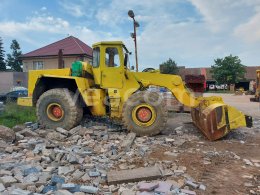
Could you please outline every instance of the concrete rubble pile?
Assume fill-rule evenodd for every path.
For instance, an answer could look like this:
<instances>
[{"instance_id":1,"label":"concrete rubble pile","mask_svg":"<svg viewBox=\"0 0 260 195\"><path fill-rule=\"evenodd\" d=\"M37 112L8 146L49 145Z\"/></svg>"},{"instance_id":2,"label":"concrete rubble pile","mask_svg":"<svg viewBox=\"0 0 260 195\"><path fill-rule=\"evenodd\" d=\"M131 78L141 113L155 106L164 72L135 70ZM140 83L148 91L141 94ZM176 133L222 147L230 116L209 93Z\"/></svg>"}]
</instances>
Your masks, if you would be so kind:
<instances>
[{"instance_id":1,"label":"concrete rubble pile","mask_svg":"<svg viewBox=\"0 0 260 195\"><path fill-rule=\"evenodd\" d=\"M159 146L171 146L169 151L164 151L164 154L170 157L175 157L186 150L179 150L177 147L192 139L198 139L198 137L190 135L188 136L183 135L182 127L176 128L174 134L181 134L183 138L175 139L173 135L163 135L152 137L138 137L133 133L128 133L123 129L105 124L101 122L93 122L82 126L78 126L68 131L62 128L52 129L45 129L38 127L38 124L26 124L28 127L19 125L11 129L0 125L0 194L6 195L10 194L15 195L47 194L66 195L73 194L77 195L90 194L101 194L108 195L112 194L127 195L137 194L140 195L187 195L192 195L199 192L203 194L206 189L206 185L187 174L187 168L181 165L179 161L165 160L160 160L151 158L153 149ZM259 166L258 162L245 161L245 163L254 163ZM229 154L236 158L235 154ZM209 153L208 156L216 154Z\"/></svg>"},{"instance_id":2,"label":"concrete rubble pile","mask_svg":"<svg viewBox=\"0 0 260 195\"><path fill-rule=\"evenodd\" d=\"M37 124L26 123L27 126L16 126L12 129L2 126L0 133L1 138L0 143L0 194L58 194L62 195L73 194L139 194L196 194L195 189L201 190L205 190L206 186L200 183L195 182L189 175L185 173L186 167L180 166L174 162L168 161L155 161L148 158L151 149L156 144L164 145L175 141L174 139L163 137L139 137L138 139L134 133L128 133L117 127L114 128L97 122L94 124L88 124L86 127L78 126L68 131L62 128L53 129L40 129ZM168 151L168 155L178 155L177 151Z\"/></svg>"}]
</instances>

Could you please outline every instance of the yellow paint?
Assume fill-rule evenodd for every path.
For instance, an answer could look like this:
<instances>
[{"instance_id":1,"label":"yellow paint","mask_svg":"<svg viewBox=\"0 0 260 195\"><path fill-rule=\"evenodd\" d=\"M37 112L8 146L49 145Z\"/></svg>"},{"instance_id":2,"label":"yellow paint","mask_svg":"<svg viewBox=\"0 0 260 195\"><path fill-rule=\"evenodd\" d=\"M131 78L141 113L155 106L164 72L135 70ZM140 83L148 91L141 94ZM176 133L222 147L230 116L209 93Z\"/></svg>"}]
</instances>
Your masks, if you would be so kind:
<instances>
[{"instance_id":1,"label":"yellow paint","mask_svg":"<svg viewBox=\"0 0 260 195\"><path fill-rule=\"evenodd\" d=\"M141 104L137 106L132 110L132 118L135 124L137 124L139 126L144 127L148 127L150 126L155 122L156 118L156 112L153 107L148 104ZM137 112L139 108L143 108L142 107L148 108L151 112L152 115L150 120L147 122L143 122L139 120L138 119L136 115L137 115Z\"/></svg>"},{"instance_id":2,"label":"yellow paint","mask_svg":"<svg viewBox=\"0 0 260 195\"><path fill-rule=\"evenodd\" d=\"M32 97L20 97L19 99L18 97L17 104L21 106L26 106L30 107L33 106L32 101Z\"/></svg>"}]
</instances>

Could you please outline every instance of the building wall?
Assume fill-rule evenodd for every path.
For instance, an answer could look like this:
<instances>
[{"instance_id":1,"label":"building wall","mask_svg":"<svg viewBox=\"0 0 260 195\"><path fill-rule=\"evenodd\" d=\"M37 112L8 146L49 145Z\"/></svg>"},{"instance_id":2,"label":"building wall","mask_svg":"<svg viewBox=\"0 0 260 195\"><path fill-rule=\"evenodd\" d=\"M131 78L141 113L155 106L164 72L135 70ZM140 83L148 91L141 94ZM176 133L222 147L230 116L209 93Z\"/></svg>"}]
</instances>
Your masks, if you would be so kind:
<instances>
[{"instance_id":1,"label":"building wall","mask_svg":"<svg viewBox=\"0 0 260 195\"><path fill-rule=\"evenodd\" d=\"M40 58L24 59L23 62L23 70L24 72L28 72L29 70L33 70L33 62L34 62L38 61L43 62L43 69L57 69L58 67L58 57L53 57L51 58ZM64 67L66 68L70 68L72 63L75 61L81 60L80 59L80 57L75 56L72 56L68 57L63 57L64 63ZM88 58L84 57L83 61L87 61L92 62L92 60Z\"/></svg>"},{"instance_id":2,"label":"building wall","mask_svg":"<svg viewBox=\"0 0 260 195\"><path fill-rule=\"evenodd\" d=\"M0 72L0 93L4 93L9 92L12 87L18 86L22 86L27 88L28 84L28 74L24 72Z\"/></svg>"}]
</instances>

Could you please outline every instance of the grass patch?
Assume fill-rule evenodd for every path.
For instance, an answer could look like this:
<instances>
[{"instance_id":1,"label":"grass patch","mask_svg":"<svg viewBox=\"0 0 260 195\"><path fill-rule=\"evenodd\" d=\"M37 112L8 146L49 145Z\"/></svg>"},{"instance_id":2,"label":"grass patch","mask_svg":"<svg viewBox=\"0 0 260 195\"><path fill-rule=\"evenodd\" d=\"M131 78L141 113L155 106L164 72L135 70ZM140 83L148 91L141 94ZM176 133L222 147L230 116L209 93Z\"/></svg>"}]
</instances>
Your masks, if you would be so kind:
<instances>
[{"instance_id":1,"label":"grass patch","mask_svg":"<svg viewBox=\"0 0 260 195\"><path fill-rule=\"evenodd\" d=\"M36 112L34 107L27 107L19 106L15 103L8 103L5 107L5 108L2 114L0 114L0 124L8 127L11 128L18 124L23 124L26 122L34 122L37 120L36 117Z\"/></svg>"}]
</instances>

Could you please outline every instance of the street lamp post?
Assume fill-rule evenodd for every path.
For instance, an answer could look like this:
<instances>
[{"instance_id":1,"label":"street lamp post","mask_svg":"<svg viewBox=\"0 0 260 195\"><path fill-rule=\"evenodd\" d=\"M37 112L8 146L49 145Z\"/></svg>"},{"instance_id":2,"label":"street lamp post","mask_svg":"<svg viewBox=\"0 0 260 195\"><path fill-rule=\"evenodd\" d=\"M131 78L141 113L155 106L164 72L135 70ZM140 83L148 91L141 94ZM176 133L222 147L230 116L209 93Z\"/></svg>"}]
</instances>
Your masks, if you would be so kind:
<instances>
[{"instance_id":1,"label":"street lamp post","mask_svg":"<svg viewBox=\"0 0 260 195\"><path fill-rule=\"evenodd\" d=\"M138 72L138 62L137 47L137 39L136 32L136 28L139 27L139 23L135 20L134 16L135 16L133 11L131 10L128 11L128 16L133 19L134 33L131 33L131 36L134 40L135 48L135 52L136 68L136 72Z\"/></svg>"}]
</instances>

